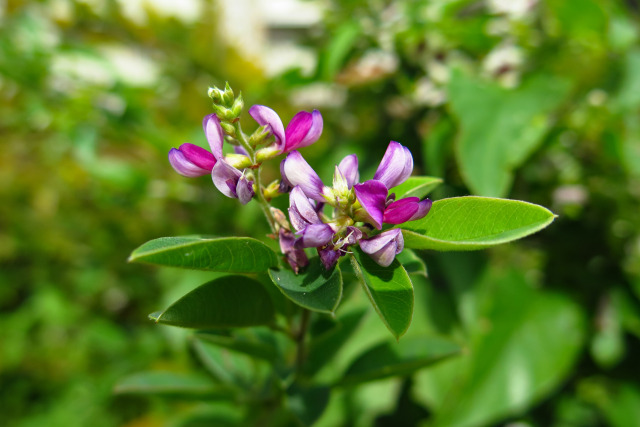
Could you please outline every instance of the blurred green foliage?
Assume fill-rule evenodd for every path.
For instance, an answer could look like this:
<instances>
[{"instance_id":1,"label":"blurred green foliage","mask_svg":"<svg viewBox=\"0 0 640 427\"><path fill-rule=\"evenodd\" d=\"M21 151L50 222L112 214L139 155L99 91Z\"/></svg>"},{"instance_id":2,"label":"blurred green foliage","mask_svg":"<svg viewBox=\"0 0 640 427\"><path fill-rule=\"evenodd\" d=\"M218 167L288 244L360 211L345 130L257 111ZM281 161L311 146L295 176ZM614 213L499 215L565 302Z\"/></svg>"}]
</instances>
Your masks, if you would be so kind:
<instances>
[{"instance_id":1,"label":"blurred green foliage","mask_svg":"<svg viewBox=\"0 0 640 427\"><path fill-rule=\"evenodd\" d=\"M513 9L520 2L452 0L434 1L333 1L322 23L311 31L301 31L297 40L318 59L311 75L294 69L270 79L219 36L216 5L204 1L197 20L183 20L148 10L142 23L125 16L121 1L6 1L0 25L0 128L3 134L0 170L0 412L6 425L162 425L186 415L183 425L237 425L245 415L232 403L211 399L211 403L173 405L161 396L149 399L112 395L114 384L126 374L153 368L172 372L188 385L209 385L189 372L196 358L218 361L220 352L202 341L189 352L184 333L147 323L145 316L216 275L151 269L126 264L126 255L143 242L163 235L204 234L265 236L267 229L254 202L244 208L218 194L207 179L188 180L172 172L165 158L169 148L185 141L204 144L200 121L209 111L206 87L229 80L248 102L272 105L287 120L298 107L321 109L326 124L322 140L304 152L326 180L341 156L352 151L360 155L362 176L369 177L391 138L400 141L414 152L416 172L444 178L433 198L466 194L506 196L547 206L560 216L550 228L519 243L472 254L418 253L428 266L429 278L414 278L416 308L408 340L427 334L451 337L465 348L463 354L404 379L391 378L357 387L310 391L308 400L329 402L317 425L483 425L515 421L529 425L625 427L638 424L640 399L640 255L640 7L635 0L564 0L541 2L522 12ZM370 313L360 321L362 292L345 289L353 295L343 312L353 333L345 337L318 375L330 383L356 359L360 348L378 345L387 332ZM304 410L309 402L293 402Z\"/></svg>"}]
</instances>

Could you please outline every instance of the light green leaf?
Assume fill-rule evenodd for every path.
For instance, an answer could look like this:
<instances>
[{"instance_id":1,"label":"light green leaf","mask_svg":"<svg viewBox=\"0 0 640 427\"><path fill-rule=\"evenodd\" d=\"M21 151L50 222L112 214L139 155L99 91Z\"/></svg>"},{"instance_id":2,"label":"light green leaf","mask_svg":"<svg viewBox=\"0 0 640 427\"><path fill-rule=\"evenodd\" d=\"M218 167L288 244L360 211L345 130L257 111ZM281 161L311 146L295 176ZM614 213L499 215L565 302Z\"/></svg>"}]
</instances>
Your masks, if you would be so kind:
<instances>
[{"instance_id":1,"label":"light green leaf","mask_svg":"<svg viewBox=\"0 0 640 427\"><path fill-rule=\"evenodd\" d=\"M371 381L393 376L407 376L418 370L459 353L461 349L457 344L441 338L425 336L426 337L409 337L399 342L385 342L369 350L353 362L340 382L341 385L352 385L364 382Z\"/></svg>"},{"instance_id":2,"label":"light green leaf","mask_svg":"<svg viewBox=\"0 0 640 427\"><path fill-rule=\"evenodd\" d=\"M376 263L357 247L351 259L354 270L377 313L394 337L398 339L404 334L410 325L413 311L413 289L411 281L407 273L397 259L388 267L382 267Z\"/></svg>"},{"instance_id":3,"label":"light green leaf","mask_svg":"<svg viewBox=\"0 0 640 427\"><path fill-rule=\"evenodd\" d=\"M181 298L164 311L151 314L150 317L158 323L191 328L222 328L252 326L270 324L274 320L275 312L269 295L260 283L244 276L225 276L207 283L195 289Z\"/></svg>"},{"instance_id":4,"label":"light green leaf","mask_svg":"<svg viewBox=\"0 0 640 427\"><path fill-rule=\"evenodd\" d=\"M422 199L424 197L443 182L442 179L433 177L421 176L413 176L408 178L405 182L393 188L390 192L395 193L396 197L396 200L407 197L417 197Z\"/></svg>"},{"instance_id":5,"label":"light green leaf","mask_svg":"<svg viewBox=\"0 0 640 427\"><path fill-rule=\"evenodd\" d=\"M457 250L477 250L519 239L534 233L546 227L554 220L555 216L552 212L542 206L515 200L469 196L445 199L434 202L428 215L422 219L402 224L405 246L417 249L430 249L442 251Z\"/></svg>"},{"instance_id":6,"label":"light green leaf","mask_svg":"<svg viewBox=\"0 0 640 427\"><path fill-rule=\"evenodd\" d=\"M278 265L278 258L275 252L263 243L255 239L244 237L235 237L213 238L198 236L183 236L179 237L165 237L152 240L135 249L129 258L129 262L137 262L199 270L244 273L254 273L261 272Z\"/></svg>"},{"instance_id":7,"label":"light green leaf","mask_svg":"<svg viewBox=\"0 0 640 427\"><path fill-rule=\"evenodd\" d=\"M516 89L505 89L496 84L483 81L458 71L453 73L449 89L451 108L459 120L460 126L456 155L460 169L466 184L476 195L502 197L509 192L513 178L512 172L539 146L551 124L550 115L560 104L568 93L569 86L566 81L548 75L531 78Z\"/></svg>"},{"instance_id":8,"label":"light green leaf","mask_svg":"<svg viewBox=\"0 0 640 427\"><path fill-rule=\"evenodd\" d=\"M114 387L114 393L121 394L162 395L169 397L205 397L232 398L233 396L230 389L215 383L206 376L171 372L151 371L153 372L143 372L131 375L120 380Z\"/></svg>"},{"instance_id":9,"label":"light green leaf","mask_svg":"<svg viewBox=\"0 0 640 427\"><path fill-rule=\"evenodd\" d=\"M343 286L342 279L338 265L330 271L325 270L319 258L317 257L311 259L309 264L305 271L296 275L293 271L285 269L278 270L270 269L268 273L273 282L281 291L286 296L295 303L310 310L320 312L329 313L333 313L337 307L341 299Z\"/></svg>"}]
</instances>

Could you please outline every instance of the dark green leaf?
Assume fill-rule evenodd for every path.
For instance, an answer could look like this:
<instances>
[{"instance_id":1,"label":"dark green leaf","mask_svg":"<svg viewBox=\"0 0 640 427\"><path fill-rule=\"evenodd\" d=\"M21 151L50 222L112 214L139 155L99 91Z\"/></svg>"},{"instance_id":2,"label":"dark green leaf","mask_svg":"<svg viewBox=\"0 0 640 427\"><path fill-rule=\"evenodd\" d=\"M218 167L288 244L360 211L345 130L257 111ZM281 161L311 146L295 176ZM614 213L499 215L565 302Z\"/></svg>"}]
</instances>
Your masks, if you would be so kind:
<instances>
[{"instance_id":1,"label":"dark green leaf","mask_svg":"<svg viewBox=\"0 0 640 427\"><path fill-rule=\"evenodd\" d=\"M424 261L413 251L405 248L401 253L396 256L396 259L402 264L406 271L410 274L419 274L427 277L427 267Z\"/></svg>"},{"instance_id":2,"label":"dark green leaf","mask_svg":"<svg viewBox=\"0 0 640 427\"><path fill-rule=\"evenodd\" d=\"M278 258L274 251L261 242L252 238L240 237L211 238L199 236L184 236L180 237L165 237L149 241L138 248L129 256L129 261L200 270L225 272L252 273L261 272L278 265Z\"/></svg>"},{"instance_id":3,"label":"dark green leaf","mask_svg":"<svg viewBox=\"0 0 640 427\"><path fill-rule=\"evenodd\" d=\"M269 269L269 275L273 282L282 292L286 296L295 303L310 310L320 312L329 313L333 313L339 304L342 294L342 279L338 265L330 271L325 270L319 258L311 258L309 265L305 271L296 275L293 271L285 269L279 270Z\"/></svg>"},{"instance_id":4,"label":"dark green leaf","mask_svg":"<svg viewBox=\"0 0 640 427\"><path fill-rule=\"evenodd\" d=\"M196 334L196 337L201 340L232 351L242 353L252 357L262 359L274 364L278 357L278 352L274 342L270 343L260 337L234 336L228 336L201 331Z\"/></svg>"},{"instance_id":5,"label":"dark green leaf","mask_svg":"<svg viewBox=\"0 0 640 427\"><path fill-rule=\"evenodd\" d=\"M390 192L395 193L396 197L396 200L407 197L417 197L421 199L431 192L431 191L442 183L442 179L433 177L419 176L413 176L408 178L405 182L393 188Z\"/></svg>"},{"instance_id":6,"label":"dark green leaf","mask_svg":"<svg viewBox=\"0 0 640 427\"><path fill-rule=\"evenodd\" d=\"M312 425L322 414L329 403L330 391L329 387L312 387L308 388L302 387L295 383L291 388L287 390L287 405L289 408L302 423L303 425L308 426Z\"/></svg>"},{"instance_id":7,"label":"dark green leaf","mask_svg":"<svg viewBox=\"0 0 640 427\"><path fill-rule=\"evenodd\" d=\"M459 353L461 349L458 345L450 341L435 337L428 337L408 337L399 342L385 342L371 349L354 361L347 371L340 383L342 385L351 385L393 376L407 376L418 370Z\"/></svg>"},{"instance_id":8,"label":"dark green leaf","mask_svg":"<svg viewBox=\"0 0 640 427\"><path fill-rule=\"evenodd\" d=\"M376 263L357 247L351 260L353 267L360 281L372 304L384 323L397 340L407 331L411 322L413 307L413 288L409 276L397 259L388 267L382 267Z\"/></svg>"},{"instance_id":9,"label":"dark green leaf","mask_svg":"<svg viewBox=\"0 0 640 427\"><path fill-rule=\"evenodd\" d=\"M215 383L206 376L198 375L156 371L158 372L144 372L131 375L123 379L117 383L114 389L114 393L119 394L128 394L161 395L171 397L232 397L230 389Z\"/></svg>"},{"instance_id":10,"label":"dark green leaf","mask_svg":"<svg viewBox=\"0 0 640 427\"><path fill-rule=\"evenodd\" d=\"M425 218L402 224L405 246L410 248L438 250L442 251L455 250L476 250L516 240L534 233L548 226L556 216L544 207L521 201L503 199L469 196L445 199L434 202L430 212Z\"/></svg>"},{"instance_id":11,"label":"dark green leaf","mask_svg":"<svg viewBox=\"0 0 640 427\"><path fill-rule=\"evenodd\" d=\"M191 328L222 328L265 325L273 322L275 314L273 305L266 291L258 281L242 276L225 276L207 283L195 289L181 298L164 311L153 313L150 317L158 323Z\"/></svg>"},{"instance_id":12,"label":"dark green leaf","mask_svg":"<svg viewBox=\"0 0 640 427\"><path fill-rule=\"evenodd\" d=\"M305 372L311 376L317 373L322 367L331 362L340 349L350 338L361 322L366 311L362 309L358 309L342 315L338 319L338 323L334 328L311 340L309 347L308 356L305 365Z\"/></svg>"}]
</instances>

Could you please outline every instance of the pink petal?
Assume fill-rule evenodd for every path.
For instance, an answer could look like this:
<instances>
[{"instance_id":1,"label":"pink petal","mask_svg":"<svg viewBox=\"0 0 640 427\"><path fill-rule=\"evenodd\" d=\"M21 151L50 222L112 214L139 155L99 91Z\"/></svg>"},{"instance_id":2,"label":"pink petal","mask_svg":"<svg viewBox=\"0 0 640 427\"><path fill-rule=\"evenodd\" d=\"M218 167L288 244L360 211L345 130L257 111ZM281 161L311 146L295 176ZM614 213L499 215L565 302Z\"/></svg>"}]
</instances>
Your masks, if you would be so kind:
<instances>
[{"instance_id":1,"label":"pink petal","mask_svg":"<svg viewBox=\"0 0 640 427\"><path fill-rule=\"evenodd\" d=\"M281 171L284 182L293 186L300 186L305 195L310 198L320 202L325 201L322 196L323 184L318 175L304 159L300 153L296 151L291 151L281 163Z\"/></svg>"},{"instance_id":2,"label":"pink petal","mask_svg":"<svg viewBox=\"0 0 640 427\"><path fill-rule=\"evenodd\" d=\"M415 215L419 208L418 201L419 203L419 198L415 197L409 197L391 203L386 208L384 212L383 221L384 223L393 224L401 224L409 220Z\"/></svg>"},{"instance_id":3,"label":"pink petal","mask_svg":"<svg viewBox=\"0 0 640 427\"><path fill-rule=\"evenodd\" d=\"M374 179L382 181L389 189L394 187L402 183L411 175L413 168L413 159L410 151L399 143L394 141L391 141L375 174Z\"/></svg>"},{"instance_id":4,"label":"pink petal","mask_svg":"<svg viewBox=\"0 0 640 427\"><path fill-rule=\"evenodd\" d=\"M188 160L182 152L178 149L172 148L168 154L168 158L171 165L175 171L181 175L188 177L196 177L206 175L210 173L209 170L202 168Z\"/></svg>"},{"instance_id":5,"label":"pink petal","mask_svg":"<svg viewBox=\"0 0 640 427\"><path fill-rule=\"evenodd\" d=\"M351 188L357 183L359 179L358 164L358 160L357 155L353 154L347 156L339 163L338 168L344 176L348 184L348 187Z\"/></svg>"},{"instance_id":6,"label":"pink petal","mask_svg":"<svg viewBox=\"0 0 640 427\"><path fill-rule=\"evenodd\" d=\"M285 132L286 137L285 152L310 145L317 141L321 135L323 128L323 122L321 114L318 110L313 110L313 112L309 113L305 111L301 111L294 116L288 125Z\"/></svg>"},{"instance_id":7,"label":"pink petal","mask_svg":"<svg viewBox=\"0 0 640 427\"><path fill-rule=\"evenodd\" d=\"M264 105L254 105L249 109L249 113L260 126L267 126L267 130L273 134L276 140L276 144L280 150L284 150L285 138L285 132L283 124L280 118L274 110Z\"/></svg>"},{"instance_id":8,"label":"pink petal","mask_svg":"<svg viewBox=\"0 0 640 427\"><path fill-rule=\"evenodd\" d=\"M219 159L223 157L222 149L224 140L224 135L218 118L215 114L211 114L204 117L203 122L203 126L207 140L211 148L211 151L216 159Z\"/></svg>"},{"instance_id":9,"label":"pink petal","mask_svg":"<svg viewBox=\"0 0 640 427\"><path fill-rule=\"evenodd\" d=\"M183 143L179 148L179 149L189 161L198 166L209 171L212 169L216 162L216 160L212 153L199 146L189 143Z\"/></svg>"}]
</instances>

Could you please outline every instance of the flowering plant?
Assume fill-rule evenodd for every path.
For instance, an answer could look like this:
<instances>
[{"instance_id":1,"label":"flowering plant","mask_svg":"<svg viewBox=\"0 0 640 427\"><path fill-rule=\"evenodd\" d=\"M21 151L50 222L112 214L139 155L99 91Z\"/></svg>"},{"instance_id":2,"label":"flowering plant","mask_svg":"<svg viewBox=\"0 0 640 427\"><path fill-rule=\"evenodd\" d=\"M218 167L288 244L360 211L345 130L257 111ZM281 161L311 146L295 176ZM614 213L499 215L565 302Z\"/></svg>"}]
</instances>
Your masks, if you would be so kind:
<instances>
[{"instance_id":1,"label":"flowering plant","mask_svg":"<svg viewBox=\"0 0 640 427\"><path fill-rule=\"evenodd\" d=\"M298 112L285 128L277 113L264 105L253 105L248 112L259 126L249 136L242 131L239 118L245 106L241 95L236 98L228 83L225 89L212 88L209 92L215 112L204 117L203 126L210 151L188 142L170 150L168 160L177 173L191 178L210 174L214 185L222 194L243 204L259 203L271 229L270 240L263 241L249 237L164 237L147 242L132 253L129 261L226 273L186 294L165 310L149 315L158 323L197 329L196 349L205 344L270 363L272 375L258 380L276 396L289 396L280 400L303 423L311 416L290 402L293 398L304 400L318 393L328 397L327 384L316 382L315 374L331 361L331 355L343 345L362 314L336 312L343 298L343 290L353 281L359 282L375 311L395 339L365 350L344 374L332 381L336 384L351 384L391 375L404 374L456 354L460 350L455 343L432 338L422 339L416 348L414 341L399 341L411 324L414 300L411 263L423 266L417 270L426 272L423 261L411 250L476 250L512 241L540 230L550 224L555 216L543 207L520 201L469 196L432 201L425 196L441 182L435 177L413 177L413 155L399 142L391 141L373 177L360 183L357 155L348 155L335 166L332 185L326 185L298 150L319 141L324 124L320 111ZM261 166L282 156L279 179L267 184L262 182ZM271 205L272 199L282 196L289 196L288 215ZM229 379L234 393L246 392L242 384ZM328 318L333 322L324 333L310 333L323 327Z\"/></svg>"}]
</instances>

